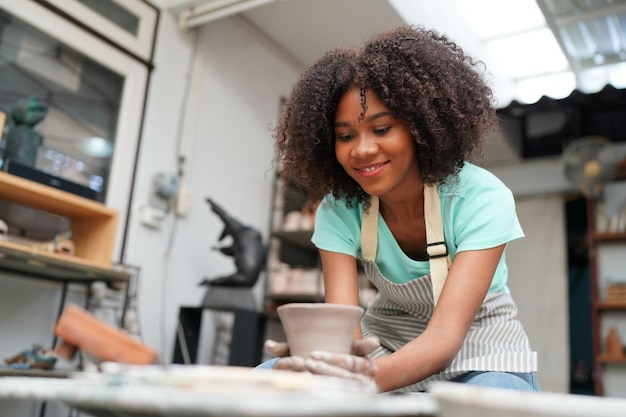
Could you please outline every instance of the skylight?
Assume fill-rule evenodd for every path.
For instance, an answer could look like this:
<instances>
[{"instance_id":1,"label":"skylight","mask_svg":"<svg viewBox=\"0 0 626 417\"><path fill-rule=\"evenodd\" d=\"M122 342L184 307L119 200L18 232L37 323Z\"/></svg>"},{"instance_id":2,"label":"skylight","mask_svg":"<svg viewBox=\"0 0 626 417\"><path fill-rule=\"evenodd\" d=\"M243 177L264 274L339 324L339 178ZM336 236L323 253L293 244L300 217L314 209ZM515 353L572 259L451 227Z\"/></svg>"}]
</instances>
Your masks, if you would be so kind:
<instances>
[{"instance_id":1,"label":"skylight","mask_svg":"<svg viewBox=\"0 0 626 417\"><path fill-rule=\"evenodd\" d=\"M446 34L474 57L485 62L491 75L491 83L500 106L505 106L513 100L525 103L535 102L545 95L554 98L563 98L576 89L587 92L596 92L607 84L620 88L626 88L626 34L626 0L613 0L609 2L598 0L579 1L569 0L441 0L434 2L407 0L388 0L408 24L420 24Z\"/></svg>"}]
</instances>

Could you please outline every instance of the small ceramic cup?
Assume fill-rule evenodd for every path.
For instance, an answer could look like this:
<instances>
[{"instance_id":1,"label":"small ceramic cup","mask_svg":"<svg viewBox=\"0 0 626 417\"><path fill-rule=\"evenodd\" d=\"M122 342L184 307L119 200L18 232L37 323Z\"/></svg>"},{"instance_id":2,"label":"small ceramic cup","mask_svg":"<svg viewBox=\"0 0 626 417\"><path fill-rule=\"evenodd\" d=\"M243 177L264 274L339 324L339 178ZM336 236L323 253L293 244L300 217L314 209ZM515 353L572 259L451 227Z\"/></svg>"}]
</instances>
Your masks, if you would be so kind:
<instances>
[{"instance_id":1,"label":"small ceramic cup","mask_svg":"<svg viewBox=\"0 0 626 417\"><path fill-rule=\"evenodd\" d=\"M353 337L364 311L362 307L325 303L289 303L278 307L277 312L281 321L289 346L291 355L307 358L311 352L317 350L335 353L350 353Z\"/></svg>"}]
</instances>

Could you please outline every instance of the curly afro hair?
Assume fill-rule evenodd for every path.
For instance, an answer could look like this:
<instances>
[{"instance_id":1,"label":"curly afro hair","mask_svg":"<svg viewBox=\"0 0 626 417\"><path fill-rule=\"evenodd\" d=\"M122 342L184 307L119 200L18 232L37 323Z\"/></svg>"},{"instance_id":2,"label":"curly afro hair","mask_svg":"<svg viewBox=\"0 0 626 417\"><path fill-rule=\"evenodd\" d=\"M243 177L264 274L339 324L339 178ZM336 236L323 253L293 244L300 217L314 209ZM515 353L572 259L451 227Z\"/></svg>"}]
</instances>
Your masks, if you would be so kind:
<instances>
[{"instance_id":1,"label":"curly afro hair","mask_svg":"<svg viewBox=\"0 0 626 417\"><path fill-rule=\"evenodd\" d=\"M424 182L430 184L453 181L466 160L480 153L483 140L488 133L499 128L491 90L483 79L484 66L465 55L461 48L445 36L424 28L403 26L374 37L360 49L336 49L329 51L300 76L284 106L281 118L274 130L277 160L282 165L284 174L306 189L312 201L316 201L331 193L336 198L347 197L349 202L354 196L361 203L369 198L362 189L344 170L335 157L334 115L340 98L349 89L355 87L361 90L364 115L366 109L365 90L373 91L391 112L406 125L416 143L416 154Z\"/></svg>"}]
</instances>

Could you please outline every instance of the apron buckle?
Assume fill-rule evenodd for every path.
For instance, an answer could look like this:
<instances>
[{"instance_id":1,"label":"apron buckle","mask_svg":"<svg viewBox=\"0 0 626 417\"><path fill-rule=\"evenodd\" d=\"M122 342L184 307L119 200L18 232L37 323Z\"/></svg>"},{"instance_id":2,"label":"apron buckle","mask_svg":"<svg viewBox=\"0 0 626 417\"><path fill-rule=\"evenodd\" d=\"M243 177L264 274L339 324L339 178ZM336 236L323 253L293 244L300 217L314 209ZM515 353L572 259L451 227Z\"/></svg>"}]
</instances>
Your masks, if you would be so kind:
<instances>
[{"instance_id":1,"label":"apron buckle","mask_svg":"<svg viewBox=\"0 0 626 417\"><path fill-rule=\"evenodd\" d=\"M444 240L438 242L426 243L426 251L429 259L439 258L448 256L448 252L447 247Z\"/></svg>"}]
</instances>

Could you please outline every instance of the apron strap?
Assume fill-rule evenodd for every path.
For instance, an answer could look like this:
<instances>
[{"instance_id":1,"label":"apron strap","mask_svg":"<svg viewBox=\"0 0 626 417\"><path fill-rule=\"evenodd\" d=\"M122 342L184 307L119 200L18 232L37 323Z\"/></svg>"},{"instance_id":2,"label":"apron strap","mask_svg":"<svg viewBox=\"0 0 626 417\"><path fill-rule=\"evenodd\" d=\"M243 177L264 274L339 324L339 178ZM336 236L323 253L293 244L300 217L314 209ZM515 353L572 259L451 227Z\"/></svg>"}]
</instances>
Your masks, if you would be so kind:
<instances>
[{"instance_id":1,"label":"apron strap","mask_svg":"<svg viewBox=\"0 0 626 417\"><path fill-rule=\"evenodd\" d=\"M443 235L443 229L439 196L437 186L424 186L424 202L427 248L427 252L429 259L434 304L436 305L442 290L451 263ZM376 261L379 205L379 198L371 195L369 209L363 213L361 233L362 258L372 261Z\"/></svg>"},{"instance_id":2,"label":"apron strap","mask_svg":"<svg viewBox=\"0 0 626 417\"><path fill-rule=\"evenodd\" d=\"M450 264L450 260L444 238L439 195L437 186L424 185L424 202L426 233L427 246L426 248L429 259L434 305L436 306L446 278Z\"/></svg>"}]
</instances>

